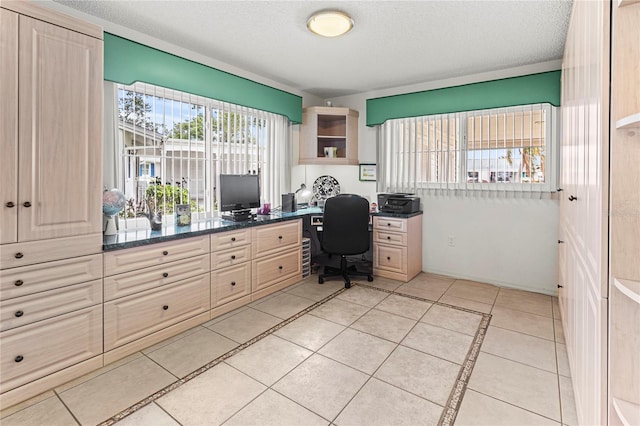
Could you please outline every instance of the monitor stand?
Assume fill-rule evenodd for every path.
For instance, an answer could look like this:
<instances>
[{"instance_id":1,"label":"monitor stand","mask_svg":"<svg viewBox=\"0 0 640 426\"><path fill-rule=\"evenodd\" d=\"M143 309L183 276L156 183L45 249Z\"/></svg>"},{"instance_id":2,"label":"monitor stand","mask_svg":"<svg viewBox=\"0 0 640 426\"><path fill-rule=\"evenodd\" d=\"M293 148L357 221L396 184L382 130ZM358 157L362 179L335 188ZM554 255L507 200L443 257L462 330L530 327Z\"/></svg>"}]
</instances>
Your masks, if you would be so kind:
<instances>
[{"instance_id":1,"label":"monitor stand","mask_svg":"<svg viewBox=\"0 0 640 426\"><path fill-rule=\"evenodd\" d=\"M234 210L230 212L228 213L230 214L224 214L222 215L222 219L226 220L235 221L246 221L252 219L251 209L243 209L241 210Z\"/></svg>"}]
</instances>

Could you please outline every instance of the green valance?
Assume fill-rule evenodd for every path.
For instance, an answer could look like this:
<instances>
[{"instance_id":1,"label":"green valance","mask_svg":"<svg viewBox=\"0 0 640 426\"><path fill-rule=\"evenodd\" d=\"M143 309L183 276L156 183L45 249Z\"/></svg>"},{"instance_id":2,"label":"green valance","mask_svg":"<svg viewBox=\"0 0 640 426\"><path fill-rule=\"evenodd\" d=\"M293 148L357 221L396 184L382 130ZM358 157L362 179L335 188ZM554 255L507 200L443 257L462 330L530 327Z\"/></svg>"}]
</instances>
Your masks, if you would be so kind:
<instances>
[{"instance_id":1,"label":"green valance","mask_svg":"<svg viewBox=\"0 0 640 426\"><path fill-rule=\"evenodd\" d=\"M411 117L504 107L540 103L549 103L555 106L560 106L561 86L561 70L489 81L425 91L397 95L366 100L366 114L367 126L373 126L381 124L390 119Z\"/></svg>"},{"instance_id":2,"label":"green valance","mask_svg":"<svg viewBox=\"0 0 640 426\"><path fill-rule=\"evenodd\" d=\"M296 95L183 58L132 41L109 33L104 32L104 78L109 81L129 85L139 81L231 103L287 116L291 122L298 124L302 122L302 98Z\"/></svg>"}]
</instances>

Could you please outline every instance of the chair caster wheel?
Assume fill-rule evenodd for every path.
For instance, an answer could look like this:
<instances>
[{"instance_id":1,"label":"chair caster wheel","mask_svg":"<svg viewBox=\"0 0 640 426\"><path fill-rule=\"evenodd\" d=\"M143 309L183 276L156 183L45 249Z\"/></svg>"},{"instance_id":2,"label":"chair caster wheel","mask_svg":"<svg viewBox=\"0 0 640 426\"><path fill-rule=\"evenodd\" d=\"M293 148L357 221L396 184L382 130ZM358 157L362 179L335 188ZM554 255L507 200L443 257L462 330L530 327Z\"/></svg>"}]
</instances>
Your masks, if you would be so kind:
<instances>
[{"instance_id":1,"label":"chair caster wheel","mask_svg":"<svg viewBox=\"0 0 640 426\"><path fill-rule=\"evenodd\" d=\"M325 283L324 282L324 278L323 277L319 277L318 279L318 283L321 284Z\"/></svg>"},{"instance_id":2,"label":"chair caster wheel","mask_svg":"<svg viewBox=\"0 0 640 426\"><path fill-rule=\"evenodd\" d=\"M367 275L367 280L368 282L372 282L373 280L373 278L370 274L368 277Z\"/></svg>"},{"instance_id":3,"label":"chair caster wheel","mask_svg":"<svg viewBox=\"0 0 640 426\"><path fill-rule=\"evenodd\" d=\"M345 284L345 288L347 288L347 289L351 287L351 283L350 282L346 282Z\"/></svg>"}]
</instances>

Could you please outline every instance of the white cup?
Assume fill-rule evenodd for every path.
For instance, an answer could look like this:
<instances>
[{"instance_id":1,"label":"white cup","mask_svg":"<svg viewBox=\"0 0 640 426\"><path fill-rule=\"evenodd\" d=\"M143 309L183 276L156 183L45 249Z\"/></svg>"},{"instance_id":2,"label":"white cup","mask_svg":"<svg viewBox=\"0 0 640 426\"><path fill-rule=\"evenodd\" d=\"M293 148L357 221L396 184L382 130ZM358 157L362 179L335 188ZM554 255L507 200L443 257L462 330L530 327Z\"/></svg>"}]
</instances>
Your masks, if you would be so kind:
<instances>
[{"instance_id":1,"label":"white cup","mask_svg":"<svg viewBox=\"0 0 640 426\"><path fill-rule=\"evenodd\" d=\"M325 157L330 158L336 158L337 154L337 147L325 147L324 150Z\"/></svg>"}]
</instances>

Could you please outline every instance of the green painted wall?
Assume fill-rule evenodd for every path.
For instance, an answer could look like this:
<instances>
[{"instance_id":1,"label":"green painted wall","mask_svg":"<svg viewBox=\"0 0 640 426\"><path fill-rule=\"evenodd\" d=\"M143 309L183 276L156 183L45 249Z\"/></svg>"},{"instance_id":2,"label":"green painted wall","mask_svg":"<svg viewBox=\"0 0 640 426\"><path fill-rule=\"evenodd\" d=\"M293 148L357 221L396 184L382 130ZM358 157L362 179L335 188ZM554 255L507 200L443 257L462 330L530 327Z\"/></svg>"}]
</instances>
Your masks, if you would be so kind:
<instances>
[{"instance_id":1,"label":"green painted wall","mask_svg":"<svg viewBox=\"0 0 640 426\"><path fill-rule=\"evenodd\" d=\"M541 103L549 103L555 106L560 106L561 86L561 70L464 85L378 98L366 99L366 114L367 126L373 126L381 124L390 119L411 117L521 105Z\"/></svg>"},{"instance_id":2,"label":"green painted wall","mask_svg":"<svg viewBox=\"0 0 640 426\"><path fill-rule=\"evenodd\" d=\"M109 33L104 33L104 79L127 85L139 81L210 98L287 116L291 122L298 124L302 122L302 98L296 95L167 53L120 37Z\"/></svg>"}]
</instances>

